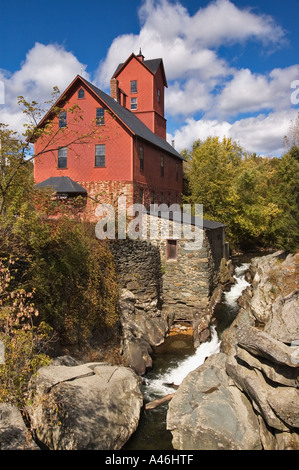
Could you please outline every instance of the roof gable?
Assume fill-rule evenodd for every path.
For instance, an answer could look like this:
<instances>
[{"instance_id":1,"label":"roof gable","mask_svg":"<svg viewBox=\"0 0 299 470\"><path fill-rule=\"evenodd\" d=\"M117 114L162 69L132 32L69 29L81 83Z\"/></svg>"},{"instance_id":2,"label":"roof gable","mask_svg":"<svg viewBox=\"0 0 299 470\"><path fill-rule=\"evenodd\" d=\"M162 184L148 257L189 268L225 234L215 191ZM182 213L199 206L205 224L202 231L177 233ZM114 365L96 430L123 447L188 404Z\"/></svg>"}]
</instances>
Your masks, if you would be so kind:
<instances>
[{"instance_id":1,"label":"roof gable","mask_svg":"<svg viewBox=\"0 0 299 470\"><path fill-rule=\"evenodd\" d=\"M135 59L153 75L155 76L161 66L161 70L164 84L165 87L168 87L165 71L162 58L147 60L140 61L134 53L132 53L130 57L123 63L120 63L114 73L112 77L113 78L117 78L117 77L120 73L128 64L131 60Z\"/></svg>"},{"instance_id":2,"label":"roof gable","mask_svg":"<svg viewBox=\"0 0 299 470\"><path fill-rule=\"evenodd\" d=\"M53 106L43 118L38 125L38 127L42 127L47 120L51 118L51 110L55 107L59 107L60 104L65 102L72 93L72 89L76 87L78 82L84 83L89 90L116 116L131 133L157 147L162 151L182 160L185 160L168 142L155 134L133 113L131 111L124 107L117 101L81 76L77 75Z\"/></svg>"}]
</instances>

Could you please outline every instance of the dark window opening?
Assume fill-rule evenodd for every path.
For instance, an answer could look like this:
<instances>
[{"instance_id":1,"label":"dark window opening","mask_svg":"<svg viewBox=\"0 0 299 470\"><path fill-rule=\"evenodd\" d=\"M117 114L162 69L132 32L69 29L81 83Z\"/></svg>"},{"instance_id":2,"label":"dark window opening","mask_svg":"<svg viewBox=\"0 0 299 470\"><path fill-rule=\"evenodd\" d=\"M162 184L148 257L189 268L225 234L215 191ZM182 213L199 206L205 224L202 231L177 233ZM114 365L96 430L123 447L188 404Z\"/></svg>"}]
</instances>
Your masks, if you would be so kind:
<instances>
[{"instance_id":1,"label":"dark window opening","mask_svg":"<svg viewBox=\"0 0 299 470\"><path fill-rule=\"evenodd\" d=\"M167 252L166 254L167 260L177 260L178 252L177 240L167 240Z\"/></svg>"},{"instance_id":2,"label":"dark window opening","mask_svg":"<svg viewBox=\"0 0 299 470\"><path fill-rule=\"evenodd\" d=\"M144 149L141 145L139 148L139 156L140 166L140 170L143 171L144 169Z\"/></svg>"},{"instance_id":3,"label":"dark window opening","mask_svg":"<svg viewBox=\"0 0 299 470\"><path fill-rule=\"evenodd\" d=\"M140 189L139 192L139 204L143 204L143 198L144 194L142 189Z\"/></svg>"},{"instance_id":4,"label":"dark window opening","mask_svg":"<svg viewBox=\"0 0 299 470\"><path fill-rule=\"evenodd\" d=\"M164 177L164 156L161 156L161 176Z\"/></svg>"},{"instance_id":5,"label":"dark window opening","mask_svg":"<svg viewBox=\"0 0 299 470\"><path fill-rule=\"evenodd\" d=\"M66 111L62 111L59 115L59 127L61 128L65 128L67 125L67 115Z\"/></svg>"},{"instance_id":6,"label":"dark window opening","mask_svg":"<svg viewBox=\"0 0 299 470\"><path fill-rule=\"evenodd\" d=\"M137 98L131 98L131 110L137 110Z\"/></svg>"},{"instance_id":7,"label":"dark window opening","mask_svg":"<svg viewBox=\"0 0 299 470\"><path fill-rule=\"evenodd\" d=\"M131 80L131 93L137 93L137 80L133 80L132 82Z\"/></svg>"},{"instance_id":8,"label":"dark window opening","mask_svg":"<svg viewBox=\"0 0 299 470\"><path fill-rule=\"evenodd\" d=\"M82 99L85 98L85 90L82 88L80 88L78 92L78 99Z\"/></svg>"},{"instance_id":9,"label":"dark window opening","mask_svg":"<svg viewBox=\"0 0 299 470\"><path fill-rule=\"evenodd\" d=\"M67 147L59 147L58 152L58 168L61 169L66 169L67 167Z\"/></svg>"},{"instance_id":10,"label":"dark window opening","mask_svg":"<svg viewBox=\"0 0 299 470\"><path fill-rule=\"evenodd\" d=\"M96 111L96 125L104 125L105 123L105 113L103 108L97 108Z\"/></svg>"},{"instance_id":11,"label":"dark window opening","mask_svg":"<svg viewBox=\"0 0 299 470\"><path fill-rule=\"evenodd\" d=\"M105 167L105 145L103 144L99 145L96 145L95 148L95 166L98 167Z\"/></svg>"}]
</instances>

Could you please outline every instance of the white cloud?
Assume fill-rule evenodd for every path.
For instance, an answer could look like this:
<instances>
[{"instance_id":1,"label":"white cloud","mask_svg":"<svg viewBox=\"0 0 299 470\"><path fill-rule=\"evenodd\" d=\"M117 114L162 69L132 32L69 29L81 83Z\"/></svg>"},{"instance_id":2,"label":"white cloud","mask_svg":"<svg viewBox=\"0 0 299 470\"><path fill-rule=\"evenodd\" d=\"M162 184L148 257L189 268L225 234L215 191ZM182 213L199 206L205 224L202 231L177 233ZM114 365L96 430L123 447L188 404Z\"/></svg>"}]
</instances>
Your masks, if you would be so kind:
<instances>
[{"instance_id":1,"label":"white cloud","mask_svg":"<svg viewBox=\"0 0 299 470\"><path fill-rule=\"evenodd\" d=\"M299 75L299 64L285 69L278 68L273 70L268 74L254 74L248 69L243 69L235 72L233 79L227 84L221 94L218 98L218 102L214 111L223 116L233 116L242 113L253 113L262 110L276 110L290 108L291 84Z\"/></svg>"},{"instance_id":2,"label":"white cloud","mask_svg":"<svg viewBox=\"0 0 299 470\"><path fill-rule=\"evenodd\" d=\"M204 140L210 136L222 138L229 137L236 141L247 151L259 153L270 156L281 156L285 150L283 144L284 137L289 133L291 119L295 119L299 112L294 109L270 113L269 115L261 114L256 117L252 117L240 120L230 123L226 121L210 120L203 118L202 120L188 119L184 125L172 135L168 135L169 141L174 139L176 149L180 151L186 148L191 148L194 141L198 139Z\"/></svg>"},{"instance_id":3,"label":"white cloud","mask_svg":"<svg viewBox=\"0 0 299 470\"><path fill-rule=\"evenodd\" d=\"M276 24L270 16L254 14L249 8L241 9L228 0L218 0L210 3L206 8L201 8L190 20L189 31L188 35L207 47L214 47L229 43L233 43L256 39L265 43L270 43L279 45L284 38L284 32L280 26Z\"/></svg>"},{"instance_id":4,"label":"white cloud","mask_svg":"<svg viewBox=\"0 0 299 470\"><path fill-rule=\"evenodd\" d=\"M26 58L18 71L11 75L7 74L4 70L0 71L0 79L4 81L5 87L5 105L1 107L1 121L7 123L13 128L21 132L24 118L17 103L17 96L23 95L28 102L33 100L40 102L49 99L53 87L57 86L62 92L78 74L85 72L86 66L80 63L74 55L66 50L61 46L53 44L47 45L36 43L32 49L27 53Z\"/></svg>"},{"instance_id":5,"label":"white cloud","mask_svg":"<svg viewBox=\"0 0 299 470\"><path fill-rule=\"evenodd\" d=\"M221 46L229 47L234 44L246 45L250 41L260 42L263 51L281 47L285 42L285 32L270 16L257 14L251 8L242 8L228 0L216 0L201 8L192 16L181 3L168 0L145 0L139 10L140 33L119 36L113 41L106 57L99 66L96 76L97 85L108 90L110 79L118 64L123 61L133 52L138 53L140 46L146 58L163 57L169 86L166 95L166 113L177 123L181 120L181 126L173 135L169 135L169 140L175 139L177 150L192 146L193 140L205 138L209 135L229 136L238 141L248 150L267 154L282 151L283 138L288 129L293 112L290 101L292 81L299 77L299 64L283 69L277 68L264 74L254 72L248 68L239 70L221 56L219 50ZM197 121L200 112L202 119ZM246 116L242 120L239 116Z\"/></svg>"},{"instance_id":6,"label":"white cloud","mask_svg":"<svg viewBox=\"0 0 299 470\"><path fill-rule=\"evenodd\" d=\"M109 81L118 63L122 62L133 52L137 53L141 46L145 56L149 58L158 57L163 57L166 68L168 80L173 80L196 75L198 79L206 80L210 77L224 76L231 73L231 68L226 62L218 56L215 50L219 45L237 43L249 40L255 40L274 45L281 45L284 37L284 33L281 27L275 23L271 17L252 13L249 9L240 9L228 0L219 0L212 2L207 6L199 9L195 15L191 16L185 7L178 3L172 3L168 0L145 0L139 11L141 26L139 34L128 34L117 37L113 42L104 61L100 63L96 80L99 86L105 88L109 87Z\"/></svg>"},{"instance_id":7,"label":"white cloud","mask_svg":"<svg viewBox=\"0 0 299 470\"><path fill-rule=\"evenodd\" d=\"M93 82L105 90L109 90L110 79L119 63L127 59L132 52L138 53L140 46L146 58L163 57L169 87L166 94L166 113L177 121L181 120L181 127L168 138L175 139L178 150L191 146L195 139L203 139L210 135L232 137L248 150L269 154L277 153L282 150L283 137L288 131L290 122L297 112L291 106L291 83L299 78L299 65L285 68L277 68L267 73L256 73L248 68L238 70L220 55L218 47L253 41L260 42L267 51L271 47L278 47L284 43L284 31L269 16L256 14L248 8L241 8L228 0L215 0L192 15L178 2L167 0L145 0L139 10L140 30L138 34L127 34L116 37L94 75ZM24 95L27 100L43 101L48 98L53 86L57 85L62 92L77 74L81 73L89 79L86 69L71 52L66 51L62 46L53 44L47 45L37 43L28 53L20 69L12 75L0 70L0 77L5 83L5 105L1 105L1 120L20 130L24 119L17 105L17 95ZM197 121L199 113L204 117ZM241 120L240 115L247 116Z\"/></svg>"}]
</instances>

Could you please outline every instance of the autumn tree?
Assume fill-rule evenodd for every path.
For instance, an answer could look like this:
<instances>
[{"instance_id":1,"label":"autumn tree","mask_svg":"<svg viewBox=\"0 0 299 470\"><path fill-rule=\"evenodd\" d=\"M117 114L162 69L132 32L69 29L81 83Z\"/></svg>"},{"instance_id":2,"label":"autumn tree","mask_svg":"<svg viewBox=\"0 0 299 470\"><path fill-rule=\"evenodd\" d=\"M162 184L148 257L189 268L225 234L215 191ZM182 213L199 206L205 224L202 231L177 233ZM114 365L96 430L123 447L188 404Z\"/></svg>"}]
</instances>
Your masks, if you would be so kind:
<instances>
[{"instance_id":1,"label":"autumn tree","mask_svg":"<svg viewBox=\"0 0 299 470\"><path fill-rule=\"evenodd\" d=\"M205 218L218 221L227 225L227 236L232 245L243 249L263 247L293 250L299 245L298 234L299 202L299 165L297 147L292 145L287 153L280 158L267 158L247 153L234 142L225 138L221 141L218 137L210 137L203 141L195 141L187 160L186 173L188 180L188 191L185 198L187 202L203 204Z\"/></svg>"}]
</instances>

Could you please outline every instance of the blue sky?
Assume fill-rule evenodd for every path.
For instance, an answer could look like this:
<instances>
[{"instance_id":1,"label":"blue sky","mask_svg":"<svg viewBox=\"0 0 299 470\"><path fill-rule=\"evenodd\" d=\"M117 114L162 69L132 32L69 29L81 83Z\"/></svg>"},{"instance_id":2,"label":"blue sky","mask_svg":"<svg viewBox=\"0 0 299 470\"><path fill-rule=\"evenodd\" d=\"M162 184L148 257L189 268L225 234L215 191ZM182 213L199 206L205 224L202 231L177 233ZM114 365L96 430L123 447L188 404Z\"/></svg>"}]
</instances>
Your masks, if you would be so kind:
<instances>
[{"instance_id":1,"label":"blue sky","mask_svg":"<svg viewBox=\"0 0 299 470\"><path fill-rule=\"evenodd\" d=\"M141 47L146 59L163 57L169 85L166 94L166 109L168 140L174 139L178 150L191 146L194 139L204 139L209 135L228 136L239 142L246 150L264 155L280 155L284 151L283 138L299 111L299 59L298 55L299 33L298 28L299 0L218 0L214 1L200 0L113 0L86 0L42 1L0 0L0 80L5 86L5 100L0 101L0 121L9 123L12 127L20 129L24 119L16 103L16 96L23 95L29 99L46 100L55 84L63 91L77 74L82 74L102 89L109 92L109 80L119 62L123 62L133 52L137 53Z\"/></svg>"}]
</instances>

